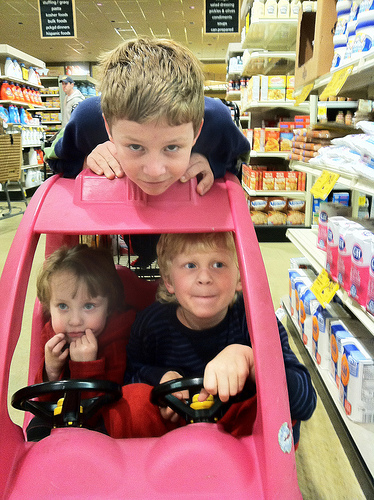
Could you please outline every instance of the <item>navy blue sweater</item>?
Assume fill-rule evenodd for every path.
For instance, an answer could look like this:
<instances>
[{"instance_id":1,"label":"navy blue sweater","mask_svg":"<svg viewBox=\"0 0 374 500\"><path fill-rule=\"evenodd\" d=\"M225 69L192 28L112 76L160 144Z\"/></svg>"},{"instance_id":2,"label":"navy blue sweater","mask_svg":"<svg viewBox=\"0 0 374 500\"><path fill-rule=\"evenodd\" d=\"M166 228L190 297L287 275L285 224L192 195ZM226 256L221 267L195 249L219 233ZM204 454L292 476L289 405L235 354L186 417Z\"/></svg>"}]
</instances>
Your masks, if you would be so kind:
<instances>
[{"instance_id":1,"label":"navy blue sweater","mask_svg":"<svg viewBox=\"0 0 374 500\"><path fill-rule=\"evenodd\" d=\"M164 374L168 371L173 370L187 377L203 377L206 364L228 345L233 344L251 345L246 319L244 302L242 294L230 309L225 319L216 327L206 330L194 331L184 326L178 319L176 314L177 304L163 304L156 302L138 314L133 326L127 349L127 367L125 375L125 383L134 383L138 382L157 385ZM316 394L311 382L309 373L305 366L300 363L289 346L287 333L282 324L278 320L278 326L282 349L290 403L291 419L305 420L311 417L316 405ZM269 377L273 376L269 367Z\"/></svg>"},{"instance_id":2,"label":"navy blue sweater","mask_svg":"<svg viewBox=\"0 0 374 500\"><path fill-rule=\"evenodd\" d=\"M102 115L100 97L91 97L80 103L72 114L68 123L65 128L63 136L54 146L54 152L58 159L49 159L49 165L54 173L63 173L65 177L75 177L81 171L85 157L98 145L109 140ZM215 178L223 177L226 171L236 173L237 158L250 150L249 142L233 122L230 111L220 100L205 97L205 104L204 123L199 137L192 151L204 155L208 160Z\"/></svg>"}]
</instances>

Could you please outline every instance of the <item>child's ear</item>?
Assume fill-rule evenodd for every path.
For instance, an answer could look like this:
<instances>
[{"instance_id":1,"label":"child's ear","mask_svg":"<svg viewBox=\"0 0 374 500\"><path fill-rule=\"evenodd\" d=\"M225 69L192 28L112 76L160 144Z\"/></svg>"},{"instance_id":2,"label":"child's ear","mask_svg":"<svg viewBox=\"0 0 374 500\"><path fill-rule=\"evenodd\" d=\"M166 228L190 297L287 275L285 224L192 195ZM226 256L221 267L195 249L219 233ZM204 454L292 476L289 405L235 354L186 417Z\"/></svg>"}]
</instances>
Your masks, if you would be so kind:
<instances>
[{"instance_id":1,"label":"child's ear","mask_svg":"<svg viewBox=\"0 0 374 500\"><path fill-rule=\"evenodd\" d=\"M107 121L103 113L102 116L104 120L106 130L110 141L113 142L112 136L111 135L109 126Z\"/></svg>"},{"instance_id":2,"label":"child's ear","mask_svg":"<svg viewBox=\"0 0 374 500\"><path fill-rule=\"evenodd\" d=\"M241 292L242 290L242 285L240 275L238 272L238 281L236 287L236 292Z\"/></svg>"},{"instance_id":3,"label":"child's ear","mask_svg":"<svg viewBox=\"0 0 374 500\"><path fill-rule=\"evenodd\" d=\"M199 129L194 139L193 145L195 145L196 142L201 132L202 127L204 122L204 119L202 119Z\"/></svg>"},{"instance_id":4,"label":"child's ear","mask_svg":"<svg viewBox=\"0 0 374 500\"><path fill-rule=\"evenodd\" d=\"M175 292L174 288L168 277L164 277L164 275L162 278L164 283L167 290L170 294L174 294Z\"/></svg>"}]
</instances>

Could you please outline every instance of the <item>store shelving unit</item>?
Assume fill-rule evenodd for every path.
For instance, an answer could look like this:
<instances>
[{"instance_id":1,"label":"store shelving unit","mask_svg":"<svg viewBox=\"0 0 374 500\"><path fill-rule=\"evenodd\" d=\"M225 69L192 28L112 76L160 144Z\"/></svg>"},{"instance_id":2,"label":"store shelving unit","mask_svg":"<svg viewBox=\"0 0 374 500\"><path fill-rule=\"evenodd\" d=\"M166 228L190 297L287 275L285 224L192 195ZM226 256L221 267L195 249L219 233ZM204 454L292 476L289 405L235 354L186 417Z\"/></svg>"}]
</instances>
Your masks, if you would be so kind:
<instances>
[{"instance_id":1,"label":"store shelving unit","mask_svg":"<svg viewBox=\"0 0 374 500\"><path fill-rule=\"evenodd\" d=\"M45 63L38 59L6 44L0 44L0 59L4 61L7 57L11 57L11 59L16 59L20 63L24 63L27 67L31 66L43 69L45 68ZM0 100L0 104L7 106L12 105L25 108L31 113L36 113L45 109L45 107L34 104L10 100ZM31 169L40 169L42 166L38 164L26 164L26 163L21 166L21 185L25 188L25 179L27 171ZM23 125L11 124L9 129L17 133L21 133L22 128L39 129L45 128L41 125ZM43 85L32 84L24 80L11 77L11 81L36 89L40 90ZM44 141L44 133L43 133L40 140L34 144L27 143L27 145L23 145L23 149L33 148L40 148ZM13 191L12 187L18 191L20 186L16 183L14 187L10 182L8 189L9 191ZM5 80L9 80L9 77L5 76L0 76L0 84Z\"/></svg>"},{"instance_id":2,"label":"store shelving unit","mask_svg":"<svg viewBox=\"0 0 374 500\"><path fill-rule=\"evenodd\" d=\"M365 464L369 470L371 475L374 476L374 424L362 424L354 422L348 418L339 400L337 390L327 370L321 370L316 363L315 366L343 421L346 428L359 451ZM309 261L313 267L318 273L325 267L326 261L326 252L317 248L317 231L310 229L294 229L292 228L287 230L286 234L289 239ZM344 304L359 321L374 335L374 317L365 311L365 309L352 299L348 295L344 289L340 288L337 294ZM287 312L287 298L283 302Z\"/></svg>"}]
</instances>

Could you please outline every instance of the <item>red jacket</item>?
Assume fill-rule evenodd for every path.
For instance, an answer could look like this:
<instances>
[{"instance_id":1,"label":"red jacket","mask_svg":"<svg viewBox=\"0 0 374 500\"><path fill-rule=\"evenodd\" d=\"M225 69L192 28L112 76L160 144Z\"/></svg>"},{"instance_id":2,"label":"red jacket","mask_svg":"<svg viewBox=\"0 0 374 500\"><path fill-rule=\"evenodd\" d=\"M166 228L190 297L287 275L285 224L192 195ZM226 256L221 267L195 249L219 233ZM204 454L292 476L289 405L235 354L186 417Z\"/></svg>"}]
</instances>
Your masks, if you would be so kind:
<instances>
[{"instance_id":1,"label":"red jacket","mask_svg":"<svg viewBox=\"0 0 374 500\"><path fill-rule=\"evenodd\" d=\"M98 338L98 353L97 360L85 362L78 362L68 359L60 376L60 380L69 379L87 379L108 380L116 382L123 386L124 373L126 368L126 348L131 328L135 318L135 311L130 310L123 313L114 315L110 317L104 330ZM41 333L42 362L35 378L35 383L40 383L45 381L44 374L44 360L45 362L44 350L46 342L55 335L51 325L51 321L48 321Z\"/></svg>"}]
</instances>

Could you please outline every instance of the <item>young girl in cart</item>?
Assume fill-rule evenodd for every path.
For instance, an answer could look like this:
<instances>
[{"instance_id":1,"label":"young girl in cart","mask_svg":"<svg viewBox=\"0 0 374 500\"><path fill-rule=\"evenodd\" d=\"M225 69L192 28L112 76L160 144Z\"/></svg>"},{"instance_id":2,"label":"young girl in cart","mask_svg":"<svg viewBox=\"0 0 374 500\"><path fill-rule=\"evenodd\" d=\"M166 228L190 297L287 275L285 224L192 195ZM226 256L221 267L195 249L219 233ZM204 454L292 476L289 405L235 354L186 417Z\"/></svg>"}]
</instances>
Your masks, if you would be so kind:
<instances>
[{"instance_id":1,"label":"young girl in cart","mask_svg":"<svg viewBox=\"0 0 374 500\"><path fill-rule=\"evenodd\" d=\"M110 435L117 437L159 436L181 424L180 417L169 408L159 408L149 402L152 386L181 377L204 377L204 387L199 394L199 401L205 401L209 395L216 395L224 402L241 392L247 385L252 391L252 397L240 403L234 403L220 421L225 430L236 436L251 434L256 412L255 371L249 328L247 324L233 233L190 234L162 234L157 247L158 259L162 280L158 292L158 300L138 315L133 327L127 349L127 365L125 381L130 384L123 387L123 399L116 403L105 418ZM278 326L286 374L291 414L294 424L294 441L297 446L299 435L299 421L310 418L316 406L316 395L307 369L299 362L289 346L286 330L278 320ZM180 392L175 394L180 400L188 396Z\"/></svg>"},{"instance_id":2,"label":"young girl in cart","mask_svg":"<svg viewBox=\"0 0 374 500\"><path fill-rule=\"evenodd\" d=\"M123 284L117 272L110 252L100 248L92 248L85 245L78 245L71 248L63 247L53 253L46 261L37 279L37 295L45 314L49 318L41 333L41 344L43 352L43 359L35 378L35 383L68 379L86 379L109 380L122 384L126 365L125 353L131 326L135 318L135 313L132 309L126 310ZM50 429L34 418L28 430L29 440L41 437L42 428L49 434Z\"/></svg>"}]
</instances>

